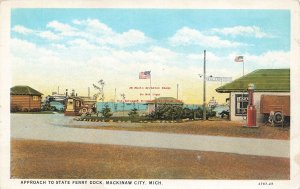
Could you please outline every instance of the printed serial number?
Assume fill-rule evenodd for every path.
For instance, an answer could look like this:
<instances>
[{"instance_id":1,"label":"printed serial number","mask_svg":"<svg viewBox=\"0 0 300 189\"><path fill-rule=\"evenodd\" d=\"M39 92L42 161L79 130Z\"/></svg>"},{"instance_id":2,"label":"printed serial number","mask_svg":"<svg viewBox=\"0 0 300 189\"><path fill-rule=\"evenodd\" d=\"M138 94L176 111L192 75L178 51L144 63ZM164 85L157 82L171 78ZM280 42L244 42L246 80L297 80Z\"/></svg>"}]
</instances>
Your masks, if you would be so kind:
<instances>
[{"instance_id":1,"label":"printed serial number","mask_svg":"<svg viewBox=\"0 0 300 189\"><path fill-rule=\"evenodd\" d=\"M269 185L267 186L272 185L273 185L273 182L259 182L258 185L263 185L261 186L265 185Z\"/></svg>"}]
</instances>

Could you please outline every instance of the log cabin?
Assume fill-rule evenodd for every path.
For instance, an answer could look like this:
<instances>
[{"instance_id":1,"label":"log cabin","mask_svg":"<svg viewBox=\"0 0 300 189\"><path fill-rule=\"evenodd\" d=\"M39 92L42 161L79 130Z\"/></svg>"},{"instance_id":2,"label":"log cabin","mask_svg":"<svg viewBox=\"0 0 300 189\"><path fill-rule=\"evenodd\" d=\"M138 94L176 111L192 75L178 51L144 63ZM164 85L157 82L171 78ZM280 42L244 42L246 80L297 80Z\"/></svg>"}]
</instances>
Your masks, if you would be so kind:
<instances>
[{"instance_id":1,"label":"log cabin","mask_svg":"<svg viewBox=\"0 0 300 189\"><path fill-rule=\"evenodd\" d=\"M41 107L41 103L42 97L43 94L36 90L28 86L15 86L11 88L10 93L11 107L11 111L40 111Z\"/></svg>"}]
</instances>

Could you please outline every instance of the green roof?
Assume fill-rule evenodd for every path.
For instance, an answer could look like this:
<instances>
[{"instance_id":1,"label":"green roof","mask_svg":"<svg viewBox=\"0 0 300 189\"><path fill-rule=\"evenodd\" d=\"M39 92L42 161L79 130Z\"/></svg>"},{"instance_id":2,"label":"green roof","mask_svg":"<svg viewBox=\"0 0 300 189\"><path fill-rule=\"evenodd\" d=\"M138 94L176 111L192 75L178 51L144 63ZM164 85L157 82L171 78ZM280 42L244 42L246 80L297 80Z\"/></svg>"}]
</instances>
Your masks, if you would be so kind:
<instances>
[{"instance_id":1,"label":"green roof","mask_svg":"<svg viewBox=\"0 0 300 189\"><path fill-rule=\"evenodd\" d=\"M290 92L290 69L260 69L252 72L246 75L220 87L216 89L217 92L222 93L237 92L246 91L249 83L251 83L255 84L255 91L260 92Z\"/></svg>"},{"instance_id":2,"label":"green roof","mask_svg":"<svg viewBox=\"0 0 300 189\"><path fill-rule=\"evenodd\" d=\"M178 105L182 105L183 103L183 102L172 97L158 97L160 98L155 98L157 99L153 100L147 104L156 104L154 103L159 104L167 104Z\"/></svg>"},{"instance_id":3,"label":"green roof","mask_svg":"<svg viewBox=\"0 0 300 189\"><path fill-rule=\"evenodd\" d=\"M34 95L39 96L43 95L43 94L36 90L28 86L15 86L11 88L10 94L13 95Z\"/></svg>"}]
</instances>

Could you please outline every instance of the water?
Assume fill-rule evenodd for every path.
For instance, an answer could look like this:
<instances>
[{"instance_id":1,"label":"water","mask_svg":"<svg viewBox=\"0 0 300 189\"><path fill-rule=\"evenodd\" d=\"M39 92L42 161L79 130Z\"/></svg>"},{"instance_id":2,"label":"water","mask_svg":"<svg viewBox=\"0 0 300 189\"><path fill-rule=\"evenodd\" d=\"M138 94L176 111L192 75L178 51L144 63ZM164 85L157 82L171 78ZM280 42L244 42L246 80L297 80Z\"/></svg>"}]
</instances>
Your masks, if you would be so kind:
<instances>
[{"instance_id":1,"label":"water","mask_svg":"<svg viewBox=\"0 0 300 189\"><path fill-rule=\"evenodd\" d=\"M129 111L135 108L138 110L144 111L147 110L148 105L143 103L125 103L115 102L117 103L111 102L97 102L97 111L101 111L105 106L106 104L111 110L111 112L123 111L123 105L124 105L124 109L125 111Z\"/></svg>"},{"instance_id":2,"label":"water","mask_svg":"<svg viewBox=\"0 0 300 189\"><path fill-rule=\"evenodd\" d=\"M101 111L105 106L106 104L111 110L111 112L114 112L123 111L123 103L119 102L113 103L115 102L97 102L97 111ZM125 111L129 111L135 108L140 111L146 111L148 107L148 105L144 103L124 103L124 109ZM197 109L199 107L203 107L200 105L187 104L183 106L186 107L190 109Z\"/></svg>"}]
</instances>

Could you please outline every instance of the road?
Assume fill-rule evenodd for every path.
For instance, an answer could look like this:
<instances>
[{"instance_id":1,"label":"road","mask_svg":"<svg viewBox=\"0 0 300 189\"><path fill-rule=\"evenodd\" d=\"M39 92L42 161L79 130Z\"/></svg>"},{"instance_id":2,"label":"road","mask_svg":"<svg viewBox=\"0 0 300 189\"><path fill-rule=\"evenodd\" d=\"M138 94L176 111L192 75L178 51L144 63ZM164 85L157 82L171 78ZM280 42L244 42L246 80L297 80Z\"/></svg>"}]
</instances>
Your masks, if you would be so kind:
<instances>
[{"instance_id":1,"label":"road","mask_svg":"<svg viewBox=\"0 0 300 189\"><path fill-rule=\"evenodd\" d=\"M96 124L105 127L108 123L94 123L78 122L74 121L72 117L66 117L61 114L11 114L11 137L15 139L50 140L48 141L78 142L83 143L106 144L122 145L144 147L192 150L221 152L263 156L282 157L288 158L290 156L289 149L289 140L258 139L233 137L211 136L184 134L173 134L153 132L127 131L105 130L74 128L64 126L73 125L80 125L87 124L91 125Z\"/></svg>"}]
</instances>

